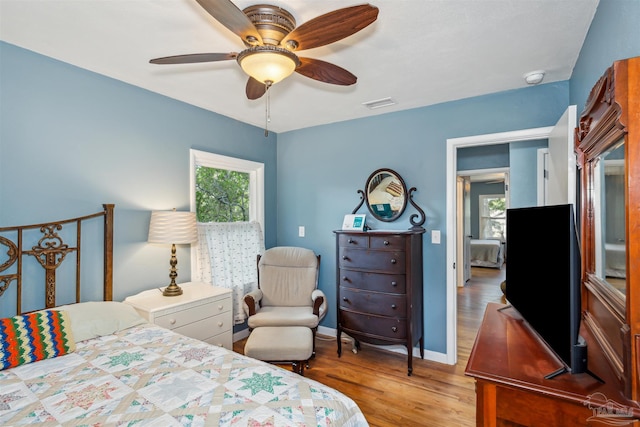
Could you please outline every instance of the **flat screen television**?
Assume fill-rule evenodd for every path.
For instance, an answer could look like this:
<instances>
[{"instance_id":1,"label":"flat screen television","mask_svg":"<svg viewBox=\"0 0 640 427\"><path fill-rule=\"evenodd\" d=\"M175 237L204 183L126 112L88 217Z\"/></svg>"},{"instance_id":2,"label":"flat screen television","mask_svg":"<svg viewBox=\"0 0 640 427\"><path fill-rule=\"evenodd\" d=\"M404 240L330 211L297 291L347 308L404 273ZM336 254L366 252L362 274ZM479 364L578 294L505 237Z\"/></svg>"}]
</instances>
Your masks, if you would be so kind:
<instances>
[{"instance_id":1,"label":"flat screen television","mask_svg":"<svg viewBox=\"0 0 640 427\"><path fill-rule=\"evenodd\" d=\"M586 371L586 347L579 334L581 315L581 265L580 248L572 204L508 209L506 224L506 280L505 295L508 303L512 305L566 366L548 375L548 378L564 372L579 373Z\"/></svg>"}]
</instances>

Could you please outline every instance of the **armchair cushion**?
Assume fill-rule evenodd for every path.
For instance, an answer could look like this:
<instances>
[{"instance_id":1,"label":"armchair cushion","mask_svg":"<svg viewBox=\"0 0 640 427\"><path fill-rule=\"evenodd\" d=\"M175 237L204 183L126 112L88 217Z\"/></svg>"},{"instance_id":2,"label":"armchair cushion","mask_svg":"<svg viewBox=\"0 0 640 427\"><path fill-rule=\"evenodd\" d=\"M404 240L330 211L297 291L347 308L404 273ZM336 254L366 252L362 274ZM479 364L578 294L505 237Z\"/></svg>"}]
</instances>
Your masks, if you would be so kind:
<instances>
[{"instance_id":1,"label":"armchair cushion","mask_svg":"<svg viewBox=\"0 0 640 427\"><path fill-rule=\"evenodd\" d=\"M314 328L318 326L319 320L318 316L314 315L311 306L295 307L279 307L270 306L262 307L255 315L248 317L248 326L253 329L265 326L304 326L310 328Z\"/></svg>"},{"instance_id":2,"label":"armchair cushion","mask_svg":"<svg viewBox=\"0 0 640 427\"><path fill-rule=\"evenodd\" d=\"M296 247L275 247L268 250L262 255L258 264L259 286L263 293L261 307L278 306L290 307L303 306L313 306L313 301L310 296L317 286L318 272L318 259L313 251L309 249Z\"/></svg>"}]
</instances>

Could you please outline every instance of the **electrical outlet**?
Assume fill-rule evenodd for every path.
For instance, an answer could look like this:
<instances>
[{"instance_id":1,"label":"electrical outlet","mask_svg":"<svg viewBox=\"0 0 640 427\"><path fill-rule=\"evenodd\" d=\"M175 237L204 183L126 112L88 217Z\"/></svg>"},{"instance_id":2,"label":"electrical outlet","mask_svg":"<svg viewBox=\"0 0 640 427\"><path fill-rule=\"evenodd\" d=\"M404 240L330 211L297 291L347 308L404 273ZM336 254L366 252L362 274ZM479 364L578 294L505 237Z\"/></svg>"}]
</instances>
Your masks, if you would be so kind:
<instances>
[{"instance_id":1,"label":"electrical outlet","mask_svg":"<svg viewBox=\"0 0 640 427\"><path fill-rule=\"evenodd\" d=\"M441 242L441 235L440 230L432 230L431 235L431 240L433 244L440 244Z\"/></svg>"},{"instance_id":2,"label":"electrical outlet","mask_svg":"<svg viewBox=\"0 0 640 427\"><path fill-rule=\"evenodd\" d=\"M305 227L303 226L299 226L298 229L298 233L299 237L305 237Z\"/></svg>"}]
</instances>

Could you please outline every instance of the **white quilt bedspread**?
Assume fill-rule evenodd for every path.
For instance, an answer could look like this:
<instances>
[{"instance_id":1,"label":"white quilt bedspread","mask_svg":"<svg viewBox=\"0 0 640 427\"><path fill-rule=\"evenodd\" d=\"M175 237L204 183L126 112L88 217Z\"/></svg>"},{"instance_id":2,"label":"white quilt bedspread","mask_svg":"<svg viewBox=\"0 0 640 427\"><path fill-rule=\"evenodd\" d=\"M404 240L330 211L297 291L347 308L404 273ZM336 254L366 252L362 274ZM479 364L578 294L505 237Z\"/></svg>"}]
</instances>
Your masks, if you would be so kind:
<instances>
[{"instance_id":1,"label":"white quilt bedspread","mask_svg":"<svg viewBox=\"0 0 640 427\"><path fill-rule=\"evenodd\" d=\"M76 353L21 366L0 372L0 426L11 426L35 424L45 426L113 426L126 425L167 427L178 426L366 426L367 422L355 403L340 392L292 372L172 332L150 324L144 324L114 334L77 343Z\"/></svg>"}]
</instances>

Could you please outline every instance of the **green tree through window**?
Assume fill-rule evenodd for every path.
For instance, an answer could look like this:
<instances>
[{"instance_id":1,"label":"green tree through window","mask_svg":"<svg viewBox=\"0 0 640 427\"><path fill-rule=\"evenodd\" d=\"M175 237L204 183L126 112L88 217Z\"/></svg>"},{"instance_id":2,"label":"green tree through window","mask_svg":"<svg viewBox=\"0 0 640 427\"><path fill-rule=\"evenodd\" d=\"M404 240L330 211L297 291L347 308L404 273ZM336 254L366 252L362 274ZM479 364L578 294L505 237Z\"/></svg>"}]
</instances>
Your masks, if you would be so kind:
<instances>
[{"instance_id":1,"label":"green tree through window","mask_svg":"<svg viewBox=\"0 0 640 427\"><path fill-rule=\"evenodd\" d=\"M249 187L250 177L248 173L202 166L196 166L196 210L198 222L226 222L249 221Z\"/></svg>"}]
</instances>

